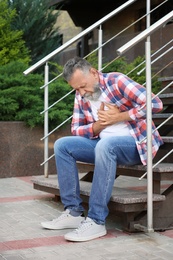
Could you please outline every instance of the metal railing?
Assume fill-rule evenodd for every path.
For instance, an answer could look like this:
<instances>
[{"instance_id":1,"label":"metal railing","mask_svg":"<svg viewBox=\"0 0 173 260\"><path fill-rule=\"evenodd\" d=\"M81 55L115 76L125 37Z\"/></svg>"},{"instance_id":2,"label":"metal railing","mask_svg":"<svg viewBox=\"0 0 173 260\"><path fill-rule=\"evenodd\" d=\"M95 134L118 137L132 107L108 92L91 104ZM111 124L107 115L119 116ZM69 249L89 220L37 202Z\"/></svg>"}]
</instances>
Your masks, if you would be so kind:
<instances>
[{"instance_id":1,"label":"metal railing","mask_svg":"<svg viewBox=\"0 0 173 260\"><path fill-rule=\"evenodd\" d=\"M48 161L55 156L54 154L49 157L48 154L48 137L55 131L72 118L72 115L50 132L48 132L48 110L50 109L59 102L67 96L71 94L73 90L68 93L63 97L58 100L52 105L48 106L48 85L58 78L63 74L61 73L50 82L48 77L49 71L47 62L52 58L69 47L71 45L96 28L99 27L98 43L98 47L88 54L91 55L94 51L98 51L98 68L100 71L103 70L102 65L102 48L109 42L126 30L131 26L135 24L136 22L126 28L103 44L102 41L102 24L135 2L137 0L129 0L124 4L113 11L95 23L51 53L35 64L23 72L26 75L30 73L45 63L45 80L44 85L40 88L44 88L45 92L44 110L40 113L44 115L45 124L44 129L44 137L40 140L44 140L44 146L46 147L44 150L44 162L40 165L44 165L44 173L45 177L48 177ZM116 57L113 61L118 58L124 53L131 48L144 39L147 39L145 44L146 68L146 76L147 98L147 132L148 152L147 167L148 181L147 185L148 189L147 193L148 195L148 223L147 232L153 232L152 221L153 217L152 214L153 210L152 205L152 168L153 170L151 151L151 124L152 119L151 110L151 98L149 98L151 91L151 57L155 55L151 55L150 35L173 18L173 10L168 14L152 25L150 27L150 14L154 9L150 12L149 4L149 0L147 0L147 14L146 12L147 20L147 29L142 32L135 37L117 50L118 57ZM160 50L164 48L168 44L173 41L172 40L164 46L160 48ZM144 16L137 20L138 21L144 17ZM156 59L159 59L163 55L159 55L161 56ZM162 4L168 1L166 0ZM141 176L141 180L142 178L145 176Z\"/></svg>"},{"instance_id":2,"label":"metal railing","mask_svg":"<svg viewBox=\"0 0 173 260\"><path fill-rule=\"evenodd\" d=\"M52 52L23 72L25 76L26 75L30 73L41 66L41 65L46 64L45 67L45 76L44 85L40 88L44 88L44 109L45 110L40 113L44 113L44 138L41 139L44 140L44 161L41 165L45 164L44 165L44 176L48 178L48 162L51 157L49 157L48 152L48 138L50 134L49 135L48 124L48 112L49 108L48 103L48 87L50 83L57 79L61 76L61 74L54 78L53 80L49 81L49 72L48 61L66 49L71 45L89 33L89 32L94 30L94 29L99 27L99 44L98 42L99 49L98 53L99 59L98 63L100 68L102 64L102 46L101 48L102 42L102 30L101 25L108 20L119 13L137 0L130 0L125 3L108 14L80 33ZM60 101L58 101L51 105L53 106L58 102ZM66 120L70 120L71 117L70 117ZM54 132L58 127L53 130Z\"/></svg>"},{"instance_id":3,"label":"metal railing","mask_svg":"<svg viewBox=\"0 0 173 260\"><path fill-rule=\"evenodd\" d=\"M61 46L42 59L32 66L23 72L26 75L30 73L39 67L44 64L52 58L59 53L63 51L68 47L80 39L87 34L92 31L117 14L138 0L130 0L120 6L104 17L93 24L73 38L65 43Z\"/></svg>"},{"instance_id":4,"label":"metal railing","mask_svg":"<svg viewBox=\"0 0 173 260\"><path fill-rule=\"evenodd\" d=\"M118 55L121 55L141 41L146 38L145 46L146 68L146 81L147 109L147 231L149 232L153 232L153 198L152 200L153 194L153 175L152 168L153 170L152 157L152 145L151 147L152 141L152 117L151 96L151 48L150 37L149 37L154 31L158 29L162 26L167 22L173 18L173 11L172 11L155 23L147 28L147 29L120 48L117 51ZM139 179L141 179L146 175L144 175Z\"/></svg>"}]
</instances>

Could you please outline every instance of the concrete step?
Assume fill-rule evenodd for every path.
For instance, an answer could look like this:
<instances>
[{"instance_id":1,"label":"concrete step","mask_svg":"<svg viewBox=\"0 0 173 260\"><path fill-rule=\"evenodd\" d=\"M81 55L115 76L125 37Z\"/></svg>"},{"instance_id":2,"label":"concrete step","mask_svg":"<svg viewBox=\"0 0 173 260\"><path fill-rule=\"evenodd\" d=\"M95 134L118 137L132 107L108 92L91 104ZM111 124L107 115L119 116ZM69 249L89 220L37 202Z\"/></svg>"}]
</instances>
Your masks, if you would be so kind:
<instances>
[{"instance_id":1,"label":"concrete step","mask_svg":"<svg viewBox=\"0 0 173 260\"><path fill-rule=\"evenodd\" d=\"M136 187L120 187L114 186L113 189L112 194L109 205L112 208L117 211L124 212L136 212L147 209L147 192L142 189L136 189ZM34 177L33 180L34 188L40 190L54 194L58 196L60 195L58 182L57 180L57 176L55 175L50 175L49 178L44 178L44 176L42 176ZM80 189L81 197L83 198L84 202L88 202L88 197L90 196L90 192L92 183L87 181L84 181L80 180ZM165 196L163 195L157 194L153 194L153 202L155 202L155 208L157 208L159 202L161 202L165 200ZM86 173L82 175L84 176Z\"/></svg>"},{"instance_id":2,"label":"concrete step","mask_svg":"<svg viewBox=\"0 0 173 260\"><path fill-rule=\"evenodd\" d=\"M173 163L160 163L160 164L156 166L153 170L153 179L157 180L173 180ZM141 164L139 165L128 166L124 165L118 165L117 170L117 175L129 176L134 177L139 177L147 171L147 168L148 167ZM88 167L88 171L86 172L90 172L94 170L94 164L89 164L81 162L78 162L78 165L83 165L85 168ZM92 177L88 177L89 180Z\"/></svg>"},{"instance_id":3,"label":"concrete step","mask_svg":"<svg viewBox=\"0 0 173 260\"><path fill-rule=\"evenodd\" d=\"M119 176L116 180L113 187L112 194L109 204L108 203L109 210L117 216L122 218L122 222L123 229L129 232L136 232L135 226L136 224L146 226L148 197L147 194L147 189L146 180L142 180L140 183L137 179L129 177ZM154 193L152 196L153 205L154 221L154 229L167 228L172 224L173 219L172 212L172 208L168 205L172 205L172 194L173 186L172 182L168 181L163 183L162 188L162 194L158 193ZM50 175L48 179L43 176L38 176L33 179L33 184L35 189L50 193L56 195L57 198L60 198L60 191L57 178L57 175ZM83 202L88 203L92 184L90 181L84 181L85 177L88 173L79 174L80 188L80 195L83 200ZM164 220L164 224L162 220L160 223L160 219Z\"/></svg>"},{"instance_id":4,"label":"concrete step","mask_svg":"<svg viewBox=\"0 0 173 260\"><path fill-rule=\"evenodd\" d=\"M164 105L173 105L173 93L166 93L164 94L160 94L159 97L162 101Z\"/></svg>"},{"instance_id":5,"label":"concrete step","mask_svg":"<svg viewBox=\"0 0 173 260\"><path fill-rule=\"evenodd\" d=\"M153 119L166 119L170 117L171 115L172 117L172 113L157 113L159 114L154 114L153 117Z\"/></svg>"},{"instance_id":6,"label":"concrete step","mask_svg":"<svg viewBox=\"0 0 173 260\"><path fill-rule=\"evenodd\" d=\"M173 143L173 136L162 136L162 138L165 144L166 143Z\"/></svg>"},{"instance_id":7,"label":"concrete step","mask_svg":"<svg viewBox=\"0 0 173 260\"><path fill-rule=\"evenodd\" d=\"M160 163L160 164L153 168L153 180L155 181L172 180L173 182L173 163ZM117 175L128 176L132 176L140 178L147 170L147 166L142 165L138 165L130 166L119 165L117 171ZM147 176L148 175L144 176L147 177Z\"/></svg>"},{"instance_id":8,"label":"concrete step","mask_svg":"<svg viewBox=\"0 0 173 260\"><path fill-rule=\"evenodd\" d=\"M173 116L171 119L170 117L173 115L173 113L163 113L159 114L156 114L152 116L153 120L154 124L155 122L156 127L160 126L163 122L169 118L170 119L159 128L159 132L161 136L173 136Z\"/></svg>"}]
</instances>

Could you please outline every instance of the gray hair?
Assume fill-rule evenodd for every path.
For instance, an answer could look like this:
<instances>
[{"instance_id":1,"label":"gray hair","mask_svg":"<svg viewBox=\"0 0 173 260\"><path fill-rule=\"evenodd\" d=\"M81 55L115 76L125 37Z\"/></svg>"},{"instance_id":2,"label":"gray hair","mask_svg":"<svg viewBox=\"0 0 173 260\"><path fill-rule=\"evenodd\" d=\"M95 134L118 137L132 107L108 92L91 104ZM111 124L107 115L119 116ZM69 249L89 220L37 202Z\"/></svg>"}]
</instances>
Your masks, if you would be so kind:
<instances>
[{"instance_id":1,"label":"gray hair","mask_svg":"<svg viewBox=\"0 0 173 260\"><path fill-rule=\"evenodd\" d=\"M85 73L89 72L90 68L92 67L90 63L84 59L79 57L75 57L71 59L67 61L67 62L64 67L63 72L63 76L64 78L67 82L70 81L71 78L74 72L78 69L84 72Z\"/></svg>"}]
</instances>

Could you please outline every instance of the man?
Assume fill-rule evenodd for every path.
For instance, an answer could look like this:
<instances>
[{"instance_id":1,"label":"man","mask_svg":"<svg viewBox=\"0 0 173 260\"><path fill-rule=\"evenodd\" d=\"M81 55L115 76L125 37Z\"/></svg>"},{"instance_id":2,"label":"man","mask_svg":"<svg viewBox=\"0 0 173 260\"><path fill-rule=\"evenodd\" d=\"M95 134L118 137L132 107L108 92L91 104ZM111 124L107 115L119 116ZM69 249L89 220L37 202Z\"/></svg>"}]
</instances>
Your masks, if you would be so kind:
<instances>
[{"instance_id":1,"label":"man","mask_svg":"<svg viewBox=\"0 0 173 260\"><path fill-rule=\"evenodd\" d=\"M72 87L76 91L72 124L72 136L60 138L56 141L54 146L56 163L61 199L65 210L60 217L52 221L42 223L42 227L50 229L59 229L72 228L73 230L65 235L65 240L76 241L85 241L106 235L105 221L109 211L107 205L110 199L116 174L116 169L118 164L129 165L141 164L146 164L147 155L146 136L146 89L126 76L118 72L106 73L99 72L94 68L86 60L76 57L67 62L64 67L63 75L65 79ZM92 186L89 201L88 217L85 219L83 214L84 210L80 196L80 191L78 173L76 161L80 161L95 164ZM153 158L162 143L160 135L153 124L152 148ZM152 112L156 113L162 110L162 101L157 97L152 94Z\"/></svg>"}]
</instances>

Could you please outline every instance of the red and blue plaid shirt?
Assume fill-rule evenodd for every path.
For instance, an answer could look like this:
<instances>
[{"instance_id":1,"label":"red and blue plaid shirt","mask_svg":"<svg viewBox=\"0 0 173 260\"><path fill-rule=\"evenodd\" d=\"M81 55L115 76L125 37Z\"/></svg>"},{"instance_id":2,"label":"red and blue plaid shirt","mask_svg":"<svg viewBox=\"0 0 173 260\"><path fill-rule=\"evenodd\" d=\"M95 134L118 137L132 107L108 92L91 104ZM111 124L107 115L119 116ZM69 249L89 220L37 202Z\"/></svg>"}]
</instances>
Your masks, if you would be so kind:
<instances>
[{"instance_id":1,"label":"red and blue plaid shirt","mask_svg":"<svg viewBox=\"0 0 173 260\"><path fill-rule=\"evenodd\" d=\"M146 88L121 73L116 72L110 73L99 73L100 85L102 92L103 97L105 98L106 102L115 104L119 108L121 112L128 111L129 115L132 120L126 122L128 125L130 130L130 134L134 137L141 160L141 161L146 166L147 154L147 148L146 137L147 133L146 116L146 106L142 106L146 103ZM92 139L99 136L94 136L93 130L93 126L94 120L91 108L90 103L80 96L79 92L76 91L74 106L73 116L71 128L73 135L77 135ZM152 127L153 131L152 138L152 153L154 157L159 147L163 142L153 122L152 123ZM157 97L153 95L152 104L152 113L156 113L162 110L163 106L162 101ZM145 138L144 142L142 140Z\"/></svg>"}]
</instances>

